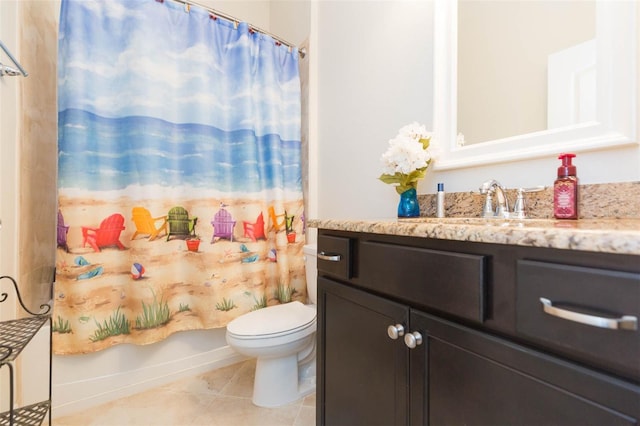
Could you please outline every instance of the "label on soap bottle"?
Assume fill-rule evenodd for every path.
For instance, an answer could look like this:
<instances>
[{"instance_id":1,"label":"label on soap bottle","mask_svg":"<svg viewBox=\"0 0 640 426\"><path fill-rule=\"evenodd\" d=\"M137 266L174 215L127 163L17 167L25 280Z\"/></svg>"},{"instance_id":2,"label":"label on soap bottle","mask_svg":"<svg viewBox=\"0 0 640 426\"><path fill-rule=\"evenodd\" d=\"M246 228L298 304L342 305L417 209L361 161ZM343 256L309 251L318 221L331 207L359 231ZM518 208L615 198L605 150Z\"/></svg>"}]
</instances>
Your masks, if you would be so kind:
<instances>
[{"instance_id":1,"label":"label on soap bottle","mask_svg":"<svg viewBox=\"0 0 640 426\"><path fill-rule=\"evenodd\" d=\"M554 215L556 218L567 219L577 219L577 190L576 192L577 184L573 180L568 179L566 180L558 180L554 186Z\"/></svg>"}]
</instances>

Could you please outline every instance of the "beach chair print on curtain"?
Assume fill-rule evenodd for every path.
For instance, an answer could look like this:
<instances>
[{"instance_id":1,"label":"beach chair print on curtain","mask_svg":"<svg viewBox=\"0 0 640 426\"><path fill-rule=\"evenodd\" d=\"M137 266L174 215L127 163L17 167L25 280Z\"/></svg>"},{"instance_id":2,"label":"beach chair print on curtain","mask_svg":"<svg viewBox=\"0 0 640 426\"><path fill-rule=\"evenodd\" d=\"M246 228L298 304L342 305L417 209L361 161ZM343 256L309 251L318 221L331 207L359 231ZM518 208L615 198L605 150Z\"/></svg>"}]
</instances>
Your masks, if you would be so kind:
<instances>
[{"instance_id":1,"label":"beach chair print on curtain","mask_svg":"<svg viewBox=\"0 0 640 426\"><path fill-rule=\"evenodd\" d=\"M230 213L226 209L222 208L214 215L214 218L211 222L212 227L213 225L214 231L211 239L211 243L213 243L215 238L220 238L227 239L233 242L233 233L236 223L233 219Z\"/></svg>"},{"instance_id":2,"label":"beach chair print on curtain","mask_svg":"<svg viewBox=\"0 0 640 426\"><path fill-rule=\"evenodd\" d=\"M69 230L69 226L64 224L64 218L61 211L58 209L57 233L57 247L61 247L67 252L69 252L67 241L67 235Z\"/></svg>"},{"instance_id":3,"label":"beach chair print on curtain","mask_svg":"<svg viewBox=\"0 0 640 426\"><path fill-rule=\"evenodd\" d=\"M151 241L160 235L161 232L168 233L167 215L154 218L152 217L150 211L143 207L137 206L132 209L132 220L136 226L136 230L132 236L131 241L140 235L147 235L149 236L148 240ZM155 226L157 222L160 226Z\"/></svg>"},{"instance_id":4,"label":"beach chair print on curtain","mask_svg":"<svg viewBox=\"0 0 640 426\"><path fill-rule=\"evenodd\" d=\"M276 215L274 206L270 206L268 210L270 221L270 227L269 229L273 228L278 232L283 229L284 229L285 225L286 211L285 213Z\"/></svg>"},{"instance_id":5,"label":"beach chair print on curtain","mask_svg":"<svg viewBox=\"0 0 640 426\"><path fill-rule=\"evenodd\" d=\"M243 221L244 237L248 237L254 242L260 239L266 239L264 228L264 222L263 213L261 212L254 223Z\"/></svg>"},{"instance_id":6,"label":"beach chair print on curtain","mask_svg":"<svg viewBox=\"0 0 640 426\"><path fill-rule=\"evenodd\" d=\"M197 221L197 217L189 218L189 214L185 208L181 206L175 206L169 210L168 217L169 231L167 235L166 241L169 241L172 236L185 238L191 236L195 236L195 228Z\"/></svg>"},{"instance_id":7,"label":"beach chair print on curtain","mask_svg":"<svg viewBox=\"0 0 640 426\"><path fill-rule=\"evenodd\" d=\"M119 250L124 250L125 246L119 241L120 234L125 229L124 222L124 218L120 213L115 213L103 220L99 227L82 227L83 247L85 247L87 243L92 247L95 252L100 252L102 247L117 246Z\"/></svg>"},{"instance_id":8,"label":"beach chair print on curtain","mask_svg":"<svg viewBox=\"0 0 640 426\"><path fill-rule=\"evenodd\" d=\"M294 231L293 225L294 221L294 215L288 216L285 210L285 218L286 228L286 232L289 233Z\"/></svg>"}]
</instances>

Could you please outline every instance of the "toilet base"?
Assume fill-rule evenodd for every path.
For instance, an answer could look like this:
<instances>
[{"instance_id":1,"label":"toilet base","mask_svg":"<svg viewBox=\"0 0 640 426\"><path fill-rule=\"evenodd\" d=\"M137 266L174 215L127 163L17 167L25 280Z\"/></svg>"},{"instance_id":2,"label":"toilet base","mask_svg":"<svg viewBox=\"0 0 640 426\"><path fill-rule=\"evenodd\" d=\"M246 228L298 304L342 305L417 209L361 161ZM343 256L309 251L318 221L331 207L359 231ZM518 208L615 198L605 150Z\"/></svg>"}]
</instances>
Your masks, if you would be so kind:
<instances>
[{"instance_id":1,"label":"toilet base","mask_svg":"<svg viewBox=\"0 0 640 426\"><path fill-rule=\"evenodd\" d=\"M298 364L297 353L290 356L275 358L258 358L256 364L256 368L252 401L257 406L269 408L277 407L294 402L315 391L315 375L312 377L302 377L299 381L298 372Z\"/></svg>"}]
</instances>

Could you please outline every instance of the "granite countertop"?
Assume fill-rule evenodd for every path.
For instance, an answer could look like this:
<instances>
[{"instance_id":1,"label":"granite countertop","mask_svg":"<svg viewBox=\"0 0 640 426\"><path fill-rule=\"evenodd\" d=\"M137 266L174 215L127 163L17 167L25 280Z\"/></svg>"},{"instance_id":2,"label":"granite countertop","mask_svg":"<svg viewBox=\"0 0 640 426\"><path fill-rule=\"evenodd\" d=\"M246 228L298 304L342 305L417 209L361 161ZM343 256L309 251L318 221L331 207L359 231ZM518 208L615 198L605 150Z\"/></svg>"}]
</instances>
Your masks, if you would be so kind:
<instances>
[{"instance_id":1,"label":"granite countertop","mask_svg":"<svg viewBox=\"0 0 640 426\"><path fill-rule=\"evenodd\" d=\"M612 219L588 219L570 220L538 219L510 220L456 217L437 218L420 217L412 219L348 220L309 220L308 226L323 229L406 236L452 240L504 244L622 254L640 255L640 218Z\"/></svg>"}]
</instances>

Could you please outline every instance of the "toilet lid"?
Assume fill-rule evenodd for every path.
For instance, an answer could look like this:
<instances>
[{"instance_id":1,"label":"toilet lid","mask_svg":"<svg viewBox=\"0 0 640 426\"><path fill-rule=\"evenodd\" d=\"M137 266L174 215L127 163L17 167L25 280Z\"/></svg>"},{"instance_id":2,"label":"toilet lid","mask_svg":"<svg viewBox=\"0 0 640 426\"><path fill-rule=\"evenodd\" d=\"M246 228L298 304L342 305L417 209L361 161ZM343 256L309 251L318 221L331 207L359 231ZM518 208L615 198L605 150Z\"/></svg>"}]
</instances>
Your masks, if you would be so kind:
<instances>
[{"instance_id":1,"label":"toilet lid","mask_svg":"<svg viewBox=\"0 0 640 426\"><path fill-rule=\"evenodd\" d=\"M242 336L259 336L277 334L306 327L316 319L316 310L297 301L284 304L272 306L247 313L231 321L227 326L227 331L235 335Z\"/></svg>"}]
</instances>

